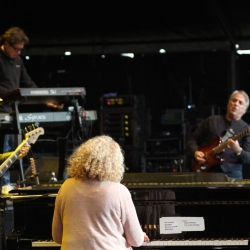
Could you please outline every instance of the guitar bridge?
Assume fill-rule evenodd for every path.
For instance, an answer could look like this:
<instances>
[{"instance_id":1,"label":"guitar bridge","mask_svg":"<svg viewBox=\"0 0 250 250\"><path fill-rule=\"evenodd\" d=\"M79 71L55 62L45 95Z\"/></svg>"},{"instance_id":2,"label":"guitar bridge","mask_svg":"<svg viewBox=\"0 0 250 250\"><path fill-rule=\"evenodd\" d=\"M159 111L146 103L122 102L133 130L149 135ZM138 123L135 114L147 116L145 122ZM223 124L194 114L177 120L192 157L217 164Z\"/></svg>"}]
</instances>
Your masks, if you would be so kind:
<instances>
[{"instance_id":1,"label":"guitar bridge","mask_svg":"<svg viewBox=\"0 0 250 250\"><path fill-rule=\"evenodd\" d=\"M205 171L207 169L207 165L203 165L200 167L202 171Z\"/></svg>"}]
</instances>

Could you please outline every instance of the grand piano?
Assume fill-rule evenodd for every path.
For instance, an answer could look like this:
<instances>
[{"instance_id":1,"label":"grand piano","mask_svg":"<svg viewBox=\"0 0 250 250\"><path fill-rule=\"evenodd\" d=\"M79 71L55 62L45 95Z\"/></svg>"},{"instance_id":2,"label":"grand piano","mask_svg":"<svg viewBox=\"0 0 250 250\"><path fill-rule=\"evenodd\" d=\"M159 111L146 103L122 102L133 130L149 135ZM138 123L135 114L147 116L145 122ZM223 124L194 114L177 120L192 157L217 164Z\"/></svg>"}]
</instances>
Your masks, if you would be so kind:
<instances>
[{"instance_id":1,"label":"grand piano","mask_svg":"<svg viewBox=\"0 0 250 250\"><path fill-rule=\"evenodd\" d=\"M122 183L130 190L141 226L151 239L151 243L144 243L141 247L133 249L221 249L250 249L249 245L250 231L250 181L246 180L238 180L227 178L225 175L217 173L184 173L125 173ZM56 194L62 183L44 183L34 187L30 190L15 190L8 197L2 197L3 200L10 200L13 204L14 215L13 232L6 236L6 250L25 249L59 249L61 248L52 241L51 232L51 225ZM182 226L183 220L186 226Z\"/></svg>"}]
</instances>

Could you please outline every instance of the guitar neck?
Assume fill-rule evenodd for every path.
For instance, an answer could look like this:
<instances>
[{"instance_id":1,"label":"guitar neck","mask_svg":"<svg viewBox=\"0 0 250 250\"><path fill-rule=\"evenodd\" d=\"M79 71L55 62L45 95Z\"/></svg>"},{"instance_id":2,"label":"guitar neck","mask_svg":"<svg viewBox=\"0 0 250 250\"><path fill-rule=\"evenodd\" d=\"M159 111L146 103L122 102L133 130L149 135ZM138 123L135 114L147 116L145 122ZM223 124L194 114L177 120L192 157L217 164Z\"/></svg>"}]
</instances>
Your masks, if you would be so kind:
<instances>
[{"instance_id":1,"label":"guitar neck","mask_svg":"<svg viewBox=\"0 0 250 250\"><path fill-rule=\"evenodd\" d=\"M21 149L24 145L25 144L27 143L27 140L24 140L16 149L0 166L0 177L8 170L13 163L17 160L20 153Z\"/></svg>"},{"instance_id":2,"label":"guitar neck","mask_svg":"<svg viewBox=\"0 0 250 250\"><path fill-rule=\"evenodd\" d=\"M0 177L6 172L9 167L13 164L15 160L17 160L20 153L21 149L26 143L31 144L33 143L34 144L37 139L40 136L38 135L44 134L44 129L41 127L39 127L25 134L25 138L15 150L0 166Z\"/></svg>"},{"instance_id":3,"label":"guitar neck","mask_svg":"<svg viewBox=\"0 0 250 250\"><path fill-rule=\"evenodd\" d=\"M243 137L247 134L249 133L250 129L250 128L249 128L245 129L245 130L230 138L231 139L235 141ZM227 141L223 142L219 145L213 149L213 152L216 154L220 153L226 146L227 148L227 144L228 140L225 140Z\"/></svg>"}]
</instances>

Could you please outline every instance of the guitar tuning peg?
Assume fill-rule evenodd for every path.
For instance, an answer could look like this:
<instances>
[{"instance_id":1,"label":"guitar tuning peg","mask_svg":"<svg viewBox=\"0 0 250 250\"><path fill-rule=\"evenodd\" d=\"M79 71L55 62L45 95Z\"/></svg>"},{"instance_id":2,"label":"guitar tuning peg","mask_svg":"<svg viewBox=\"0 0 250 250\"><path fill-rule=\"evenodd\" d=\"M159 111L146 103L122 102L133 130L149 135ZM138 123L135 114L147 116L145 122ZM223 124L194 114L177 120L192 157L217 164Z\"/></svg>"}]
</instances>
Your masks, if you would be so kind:
<instances>
[{"instance_id":1,"label":"guitar tuning peg","mask_svg":"<svg viewBox=\"0 0 250 250\"><path fill-rule=\"evenodd\" d=\"M30 132L31 131L33 130L32 125L29 125L28 127Z\"/></svg>"}]
</instances>

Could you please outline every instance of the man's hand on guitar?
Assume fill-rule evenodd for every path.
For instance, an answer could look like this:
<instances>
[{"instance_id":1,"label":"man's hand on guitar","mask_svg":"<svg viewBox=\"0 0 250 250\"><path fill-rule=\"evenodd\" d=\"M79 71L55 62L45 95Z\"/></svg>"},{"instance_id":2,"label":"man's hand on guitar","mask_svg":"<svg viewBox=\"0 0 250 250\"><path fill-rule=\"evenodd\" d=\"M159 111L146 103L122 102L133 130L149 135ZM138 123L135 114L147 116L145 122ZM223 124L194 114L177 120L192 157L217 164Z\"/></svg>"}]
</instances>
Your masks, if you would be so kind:
<instances>
[{"instance_id":1,"label":"man's hand on guitar","mask_svg":"<svg viewBox=\"0 0 250 250\"><path fill-rule=\"evenodd\" d=\"M231 149L236 154L240 153L242 150L242 149L239 144L238 140L236 140L228 139L227 143L227 147Z\"/></svg>"},{"instance_id":2,"label":"man's hand on guitar","mask_svg":"<svg viewBox=\"0 0 250 250\"><path fill-rule=\"evenodd\" d=\"M194 157L198 163L202 165L203 164L206 162L205 156L203 152L201 151L195 151L194 156Z\"/></svg>"},{"instance_id":3,"label":"man's hand on guitar","mask_svg":"<svg viewBox=\"0 0 250 250\"><path fill-rule=\"evenodd\" d=\"M18 157L18 159L25 157L29 151L31 146L28 144L26 144L21 148L20 153Z\"/></svg>"}]
</instances>

